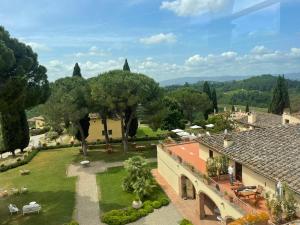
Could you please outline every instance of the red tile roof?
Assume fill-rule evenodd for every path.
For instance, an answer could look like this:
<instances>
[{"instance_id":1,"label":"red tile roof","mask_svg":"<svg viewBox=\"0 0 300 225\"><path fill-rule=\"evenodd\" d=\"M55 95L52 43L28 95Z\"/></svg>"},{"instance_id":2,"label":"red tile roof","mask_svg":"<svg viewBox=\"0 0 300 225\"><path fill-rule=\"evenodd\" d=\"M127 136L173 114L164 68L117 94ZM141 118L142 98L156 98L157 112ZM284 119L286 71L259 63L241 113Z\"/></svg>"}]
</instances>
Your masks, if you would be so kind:
<instances>
[{"instance_id":1,"label":"red tile roof","mask_svg":"<svg viewBox=\"0 0 300 225\"><path fill-rule=\"evenodd\" d=\"M194 142L192 143L185 143L174 145L166 146L168 150L172 152L172 154L179 156L183 161L187 162L192 165L198 170L203 173L207 172L206 171L206 162L199 157L199 153L201 150L199 144L200 143Z\"/></svg>"}]
</instances>

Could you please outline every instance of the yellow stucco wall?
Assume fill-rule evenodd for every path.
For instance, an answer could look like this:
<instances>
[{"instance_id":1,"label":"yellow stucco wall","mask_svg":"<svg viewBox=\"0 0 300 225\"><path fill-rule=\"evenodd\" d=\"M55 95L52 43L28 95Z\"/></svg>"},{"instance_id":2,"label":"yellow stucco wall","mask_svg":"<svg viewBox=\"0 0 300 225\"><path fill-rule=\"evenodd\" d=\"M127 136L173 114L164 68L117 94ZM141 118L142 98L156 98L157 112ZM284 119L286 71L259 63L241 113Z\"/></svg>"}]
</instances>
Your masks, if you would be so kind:
<instances>
[{"instance_id":1,"label":"yellow stucco wall","mask_svg":"<svg viewBox=\"0 0 300 225\"><path fill-rule=\"evenodd\" d=\"M89 135L87 138L87 142L92 142L105 140L105 136L101 134L104 129L104 127L100 118L91 118L90 120ZM115 139L120 139L122 138L121 127L121 121L119 120L108 119L107 122L107 124L108 130L112 130L112 135L109 135L110 138Z\"/></svg>"},{"instance_id":2,"label":"yellow stucco wall","mask_svg":"<svg viewBox=\"0 0 300 225\"><path fill-rule=\"evenodd\" d=\"M282 124L287 124L287 121L286 120L290 121L288 123L291 124L300 124L300 119L297 118L291 115L287 114L283 114L282 117Z\"/></svg>"},{"instance_id":3,"label":"yellow stucco wall","mask_svg":"<svg viewBox=\"0 0 300 225\"><path fill-rule=\"evenodd\" d=\"M158 159L158 171L175 191L178 195L180 193L179 186L179 180L182 175L187 176L193 184L196 190L196 194L203 193L210 197L215 203L218 207L220 211L223 218L228 217L232 217L235 219L239 218L243 216L243 212L234 207L230 202L226 200L218 194L210 187L205 184L202 180L195 176L188 170L186 169L180 164L176 161L167 153L160 149L160 146L157 147Z\"/></svg>"},{"instance_id":4,"label":"yellow stucco wall","mask_svg":"<svg viewBox=\"0 0 300 225\"><path fill-rule=\"evenodd\" d=\"M212 150L213 152L213 156L216 157L220 156L221 155L220 153L215 151L200 143L199 144L199 149L200 147L199 155L202 160L207 161L207 160L209 157L209 150Z\"/></svg>"}]
</instances>

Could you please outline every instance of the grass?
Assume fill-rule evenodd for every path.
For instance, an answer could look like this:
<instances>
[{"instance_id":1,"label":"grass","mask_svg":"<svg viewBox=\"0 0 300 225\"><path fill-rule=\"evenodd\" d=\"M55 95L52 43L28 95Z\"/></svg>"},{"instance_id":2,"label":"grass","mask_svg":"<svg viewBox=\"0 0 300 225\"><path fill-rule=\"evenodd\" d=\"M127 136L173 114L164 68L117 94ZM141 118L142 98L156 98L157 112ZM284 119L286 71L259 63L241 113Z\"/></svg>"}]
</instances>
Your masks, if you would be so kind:
<instances>
[{"instance_id":1,"label":"grass","mask_svg":"<svg viewBox=\"0 0 300 225\"><path fill-rule=\"evenodd\" d=\"M41 151L29 164L8 171L0 174L0 188L5 189L28 187L29 192L26 194L15 195L0 199L0 225L36 225L40 224L55 225L59 225L70 221L72 216L75 203L75 186L76 178L66 178L66 169L68 164L71 163L77 152L75 148L70 148L66 149ZM39 214L31 214L23 216L21 214L10 216L7 207L10 203L16 204L19 209L24 205L32 201L35 201L42 205L42 212ZM18 171L22 169L29 169L32 174L25 176L21 176Z\"/></svg>"},{"instance_id":2,"label":"grass","mask_svg":"<svg viewBox=\"0 0 300 225\"><path fill-rule=\"evenodd\" d=\"M259 112L268 112L268 109L267 108L263 108L255 107L250 106L250 110L252 111ZM220 104L219 107L219 109L220 107L222 112L223 110L223 109L226 105L227 111L231 112L232 106L233 105L228 105ZM237 106L239 112L239 108L240 109L243 111L245 111L245 108L246 106L239 105L235 105L236 108Z\"/></svg>"},{"instance_id":3,"label":"grass","mask_svg":"<svg viewBox=\"0 0 300 225\"><path fill-rule=\"evenodd\" d=\"M149 145L152 143L158 144L158 141L142 141L140 142L136 142L138 146L139 145L144 145L147 147L141 151L137 151L129 142L129 149L127 153L124 153L122 144L112 144L113 152L111 153L107 153L106 149L104 144L95 146L90 146L87 157L82 156L84 155L79 154L79 150L77 150L78 154L74 161L77 162L87 159L91 161L97 161L102 160L106 162L110 162L123 161L133 156L141 156L147 158L156 158L157 156L156 147L153 147ZM76 148L79 149L80 147Z\"/></svg>"},{"instance_id":4,"label":"grass","mask_svg":"<svg viewBox=\"0 0 300 225\"><path fill-rule=\"evenodd\" d=\"M116 167L112 168L109 168L106 172L97 174L97 184L100 188L101 192L100 207L102 212L107 212L114 209L121 209L130 206L135 196L134 194L123 191L122 186L122 182L126 175L126 171L125 171L124 167ZM155 200L166 196L162 189L158 185L154 191L149 198L144 200ZM154 163L150 163L149 166L152 168L156 168L158 164Z\"/></svg>"},{"instance_id":5,"label":"grass","mask_svg":"<svg viewBox=\"0 0 300 225\"><path fill-rule=\"evenodd\" d=\"M164 130L158 129L157 131L153 131L148 125L147 125L144 124L140 125L137 131L136 137L137 135L138 139L140 137L146 137L144 136L152 137L156 137L160 135L162 135L167 133L169 132Z\"/></svg>"}]
</instances>

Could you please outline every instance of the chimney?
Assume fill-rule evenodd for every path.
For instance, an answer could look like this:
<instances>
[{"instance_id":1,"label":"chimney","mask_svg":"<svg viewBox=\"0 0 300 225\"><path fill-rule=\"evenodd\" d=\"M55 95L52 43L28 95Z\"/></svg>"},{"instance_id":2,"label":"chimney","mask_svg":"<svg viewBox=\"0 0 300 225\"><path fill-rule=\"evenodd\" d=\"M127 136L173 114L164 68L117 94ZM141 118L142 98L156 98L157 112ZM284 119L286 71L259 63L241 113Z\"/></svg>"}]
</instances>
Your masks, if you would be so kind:
<instances>
[{"instance_id":1,"label":"chimney","mask_svg":"<svg viewBox=\"0 0 300 225\"><path fill-rule=\"evenodd\" d=\"M227 130L225 131L224 142L224 148L227 148L233 146L234 142L231 136L231 134L230 136L227 132Z\"/></svg>"},{"instance_id":2,"label":"chimney","mask_svg":"<svg viewBox=\"0 0 300 225\"><path fill-rule=\"evenodd\" d=\"M255 113L250 113L252 112L248 113L248 122L249 124L253 124L257 121L257 117Z\"/></svg>"}]
</instances>

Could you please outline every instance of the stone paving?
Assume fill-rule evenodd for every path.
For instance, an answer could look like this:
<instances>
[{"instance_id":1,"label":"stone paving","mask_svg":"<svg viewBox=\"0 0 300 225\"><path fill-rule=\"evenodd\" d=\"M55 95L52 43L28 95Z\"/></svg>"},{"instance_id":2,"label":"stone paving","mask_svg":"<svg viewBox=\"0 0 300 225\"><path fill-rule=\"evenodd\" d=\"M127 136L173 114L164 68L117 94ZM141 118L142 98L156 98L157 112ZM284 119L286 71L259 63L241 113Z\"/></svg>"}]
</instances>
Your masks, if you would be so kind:
<instances>
[{"instance_id":1,"label":"stone paving","mask_svg":"<svg viewBox=\"0 0 300 225\"><path fill-rule=\"evenodd\" d=\"M67 172L67 176L72 177L78 177L76 185L76 203L74 215L74 219L81 225L104 225L100 220L100 214L99 201L98 197L100 192L99 188L96 182L96 173L104 172L107 168L121 166L123 165L123 162L118 162L106 163L102 161L98 161L96 162L91 162L90 167L83 167L79 164L71 164L68 168ZM156 159L147 159L148 162L156 162Z\"/></svg>"}]
</instances>

